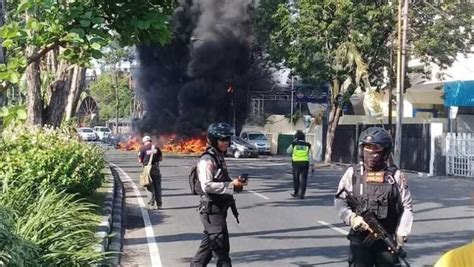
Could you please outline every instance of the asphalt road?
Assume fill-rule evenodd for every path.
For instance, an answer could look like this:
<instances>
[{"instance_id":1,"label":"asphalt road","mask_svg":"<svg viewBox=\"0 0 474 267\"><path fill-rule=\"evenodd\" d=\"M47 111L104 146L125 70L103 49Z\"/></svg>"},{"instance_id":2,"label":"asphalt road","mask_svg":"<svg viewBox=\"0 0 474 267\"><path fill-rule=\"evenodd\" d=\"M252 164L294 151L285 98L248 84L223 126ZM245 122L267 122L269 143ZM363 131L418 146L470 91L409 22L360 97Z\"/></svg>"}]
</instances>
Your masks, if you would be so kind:
<instances>
[{"instance_id":1,"label":"asphalt road","mask_svg":"<svg viewBox=\"0 0 474 267\"><path fill-rule=\"evenodd\" d=\"M249 185L246 191L235 196L240 214L240 224L237 224L229 211L228 225L231 236L231 256L234 266L347 266L348 242L345 235L348 228L338 219L333 204L333 198L339 179L343 172L341 168L324 168L316 171L309 181L306 199L302 200L291 198L291 168L287 158L264 157L257 159L229 159L228 163L231 176L236 176L244 171L250 173ZM164 157L161 167L163 178L163 209L148 211L143 207L146 202L146 192L138 188L138 177L140 169L134 152L121 152L111 149L107 154L108 160L117 165L126 190L125 231L122 266L189 266L189 262L200 243L202 228L196 210L198 197L189 194L187 175L197 158ZM409 183L414 198L415 220L413 232L406 247L411 266L430 266L448 249L467 243L474 238L474 180L450 178L425 178L409 175Z\"/></svg>"}]
</instances>

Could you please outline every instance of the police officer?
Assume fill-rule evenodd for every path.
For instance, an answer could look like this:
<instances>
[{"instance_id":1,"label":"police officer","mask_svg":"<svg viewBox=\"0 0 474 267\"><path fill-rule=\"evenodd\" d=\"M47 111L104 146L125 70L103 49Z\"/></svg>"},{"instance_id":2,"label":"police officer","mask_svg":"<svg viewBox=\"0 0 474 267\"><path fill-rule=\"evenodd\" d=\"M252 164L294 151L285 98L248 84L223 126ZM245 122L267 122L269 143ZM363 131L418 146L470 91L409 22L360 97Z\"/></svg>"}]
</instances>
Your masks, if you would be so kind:
<instances>
[{"instance_id":1,"label":"police officer","mask_svg":"<svg viewBox=\"0 0 474 267\"><path fill-rule=\"evenodd\" d=\"M237 179L232 180L229 176L224 158L224 156L230 143L230 139L233 134L233 130L229 124L225 123L215 123L208 126L207 137L209 146L198 162L197 171L202 190L204 193L201 197L199 206L200 218L204 228L204 235L197 251L191 262L191 266L206 266L214 256L217 266L231 266L229 236L226 222L227 210L234 202L233 193L242 190L245 184Z\"/></svg>"},{"instance_id":2,"label":"police officer","mask_svg":"<svg viewBox=\"0 0 474 267\"><path fill-rule=\"evenodd\" d=\"M151 161L152 167L150 173L152 180L152 184L146 187L151 195L150 199L148 203L149 208L154 209L160 209L162 206L162 195L161 180L162 176L159 167L159 162L162 161L162 153L160 149L152 144L152 140L150 136L147 135L142 138L143 145L140 150L139 155L139 162L143 164L143 166L147 165L153 153L152 163Z\"/></svg>"},{"instance_id":3,"label":"police officer","mask_svg":"<svg viewBox=\"0 0 474 267\"><path fill-rule=\"evenodd\" d=\"M376 214L381 225L392 235L399 248L403 247L405 241L411 230L413 221L412 200L404 174L394 166L388 166L387 162L392 148L392 140L387 131L379 127L370 127L361 133L359 140L359 155L361 156L362 164L348 168L339 182L338 193L344 188ZM351 229L348 235L350 242L349 266L361 267L382 266L396 266L400 263L398 257L391 253L383 241L366 242L370 239L365 239L371 230L362 217L355 214L347 204L344 198L345 192L342 198L335 198L335 204L339 216Z\"/></svg>"},{"instance_id":4,"label":"police officer","mask_svg":"<svg viewBox=\"0 0 474 267\"><path fill-rule=\"evenodd\" d=\"M291 196L300 198L304 200L306 190L308 173L309 168L311 167L313 173L314 171L311 150L311 144L305 142L305 137L304 133L299 129L295 134L294 139L292 143L287 149L287 153L292 155L293 182L294 191Z\"/></svg>"}]
</instances>

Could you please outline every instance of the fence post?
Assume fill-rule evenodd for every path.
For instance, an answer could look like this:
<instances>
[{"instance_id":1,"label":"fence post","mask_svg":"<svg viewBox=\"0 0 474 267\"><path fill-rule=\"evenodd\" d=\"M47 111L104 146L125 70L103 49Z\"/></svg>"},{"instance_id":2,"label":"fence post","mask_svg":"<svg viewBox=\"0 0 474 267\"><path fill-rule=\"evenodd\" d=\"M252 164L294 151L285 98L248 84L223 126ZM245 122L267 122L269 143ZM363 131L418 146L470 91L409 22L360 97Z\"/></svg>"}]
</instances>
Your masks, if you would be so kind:
<instances>
[{"instance_id":1,"label":"fence post","mask_svg":"<svg viewBox=\"0 0 474 267\"><path fill-rule=\"evenodd\" d=\"M446 133L445 143L446 159L446 171L447 175L452 175L451 166L452 161L451 160L451 133L447 132L449 133Z\"/></svg>"},{"instance_id":2,"label":"fence post","mask_svg":"<svg viewBox=\"0 0 474 267\"><path fill-rule=\"evenodd\" d=\"M447 161L447 156L445 155L443 159L443 123L430 123L430 149L429 177L437 176L441 176L446 174L445 164L442 160Z\"/></svg>"}]
</instances>

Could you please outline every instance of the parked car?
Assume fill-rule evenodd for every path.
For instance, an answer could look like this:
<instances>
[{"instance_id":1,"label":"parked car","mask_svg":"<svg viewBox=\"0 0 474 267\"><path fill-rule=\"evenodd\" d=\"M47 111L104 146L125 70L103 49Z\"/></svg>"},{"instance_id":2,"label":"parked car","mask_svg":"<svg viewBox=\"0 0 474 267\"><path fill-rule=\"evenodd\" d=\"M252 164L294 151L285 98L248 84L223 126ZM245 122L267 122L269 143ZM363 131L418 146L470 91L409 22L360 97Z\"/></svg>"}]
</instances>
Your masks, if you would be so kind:
<instances>
[{"instance_id":1,"label":"parked car","mask_svg":"<svg viewBox=\"0 0 474 267\"><path fill-rule=\"evenodd\" d=\"M120 134L116 135L112 134L103 140L103 142L117 148L119 143L127 142L129 140L133 137L132 134Z\"/></svg>"},{"instance_id":2,"label":"parked car","mask_svg":"<svg viewBox=\"0 0 474 267\"><path fill-rule=\"evenodd\" d=\"M77 131L81 139L85 141L94 141L98 140L98 136L96 134L93 130L92 128L84 127L80 127L82 128L78 128Z\"/></svg>"},{"instance_id":3,"label":"parked car","mask_svg":"<svg viewBox=\"0 0 474 267\"><path fill-rule=\"evenodd\" d=\"M259 154L270 154L271 150L270 142L267 138L264 133L255 131L245 131L241 132L240 137L244 140L248 142L256 147Z\"/></svg>"},{"instance_id":4,"label":"parked car","mask_svg":"<svg viewBox=\"0 0 474 267\"><path fill-rule=\"evenodd\" d=\"M93 129L93 130L96 134L98 137L98 139L102 141L108 139L109 137L112 133L111 129L105 126L95 126Z\"/></svg>"},{"instance_id":5,"label":"parked car","mask_svg":"<svg viewBox=\"0 0 474 267\"><path fill-rule=\"evenodd\" d=\"M248 142L239 137L235 136L232 136L230 145L227 151L228 155L234 156L235 158L248 157L258 157L258 153L256 147Z\"/></svg>"}]
</instances>

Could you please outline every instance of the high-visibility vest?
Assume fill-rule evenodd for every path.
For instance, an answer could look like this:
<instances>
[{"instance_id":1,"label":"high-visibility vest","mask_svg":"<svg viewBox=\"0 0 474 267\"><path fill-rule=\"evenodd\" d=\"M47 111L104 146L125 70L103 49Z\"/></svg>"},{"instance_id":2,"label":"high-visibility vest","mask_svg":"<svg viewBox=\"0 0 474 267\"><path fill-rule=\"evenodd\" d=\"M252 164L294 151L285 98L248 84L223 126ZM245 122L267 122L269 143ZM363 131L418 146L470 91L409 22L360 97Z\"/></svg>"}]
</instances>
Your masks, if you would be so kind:
<instances>
[{"instance_id":1,"label":"high-visibility vest","mask_svg":"<svg viewBox=\"0 0 474 267\"><path fill-rule=\"evenodd\" d=\"M309 162L309 153L310 145L304 142L300 142L302 143L297 142L292 144L293 146L292 157L292 161L297 162Z\"/></svg>"},{"instance_id":2,"label":"high-visibility vest","mask_svg":"<svg viewBox=\"0 0 474 267\"><path fill-rule=\"evenodd\" d=\"M436 263L433 267L470 267L474 266L474 242L471 243L458 248L453 249L445 253Z\"/></svg>"}]
</instances>

